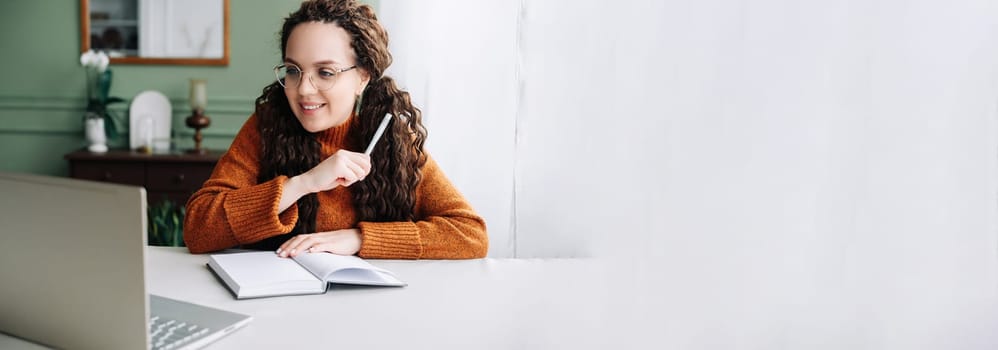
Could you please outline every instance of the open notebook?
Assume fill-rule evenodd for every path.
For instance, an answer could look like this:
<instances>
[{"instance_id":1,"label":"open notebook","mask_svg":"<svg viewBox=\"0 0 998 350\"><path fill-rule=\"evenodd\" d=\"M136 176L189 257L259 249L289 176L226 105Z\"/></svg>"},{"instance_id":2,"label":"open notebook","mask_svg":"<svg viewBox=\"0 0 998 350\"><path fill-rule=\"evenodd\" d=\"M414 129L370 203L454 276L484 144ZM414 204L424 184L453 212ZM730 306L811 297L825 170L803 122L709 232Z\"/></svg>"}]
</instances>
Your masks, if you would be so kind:
<instances>
[{"instance_id":1,"label":"open notebook","mask_svg":"<svg viewBox=\"0 0 998 350\"><path fill-rule=\"evenodd\" d=\"M210 255L208 266L224 283L237 299L290 295L313 294L321 294L326 292L329 283L380 286L405 286L406 284L389 271L375 266L356 256L345 256L328 253L302 253L293 258L282 258L269 251L250 252Z\"/></svg>"}]
</instances>

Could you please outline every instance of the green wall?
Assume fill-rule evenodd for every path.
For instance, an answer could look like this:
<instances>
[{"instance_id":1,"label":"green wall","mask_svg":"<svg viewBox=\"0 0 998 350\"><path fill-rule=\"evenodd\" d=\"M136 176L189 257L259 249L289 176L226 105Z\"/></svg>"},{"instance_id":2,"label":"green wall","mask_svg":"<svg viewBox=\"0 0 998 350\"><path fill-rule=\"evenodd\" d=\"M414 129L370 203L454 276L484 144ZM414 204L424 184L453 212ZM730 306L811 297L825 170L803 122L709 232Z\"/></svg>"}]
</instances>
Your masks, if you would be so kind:
<instances>
[{"instance_id":1,"label":"green wall","mask_svg":"<svg viewBox=\"0 0 998 350\"><path fill-rule=\"evenodd\" d=\"M0 3L0 44L3 48L0 63L4 73L0 83L0 171L26 172L53 175L68 175L68 165L62 155L87 145L83 135L82 115L85 105L85 76L79 61L79 0L5 0ZM206 112L212 119L211 127L203 130L207 147L215 149L227 148L236 132L253 110L253 102L262 87L273 80L271 68L280 61L277 33L282 18L297 8L301 0L230 0L230 62L228 66L111 65L114 76L110 95L130 99L143 90L157 90L169 97L173 105L173 124L174 142L179 149L193 147L193 130L185 126L183 120L190 113L187 98L190 78L205 78L208 82L208 103ZM124 135L112 141L112 146L127 146L128 135ZM124 112L128 107L121 103L117 109Z\"/></svg>"}]
</instances>

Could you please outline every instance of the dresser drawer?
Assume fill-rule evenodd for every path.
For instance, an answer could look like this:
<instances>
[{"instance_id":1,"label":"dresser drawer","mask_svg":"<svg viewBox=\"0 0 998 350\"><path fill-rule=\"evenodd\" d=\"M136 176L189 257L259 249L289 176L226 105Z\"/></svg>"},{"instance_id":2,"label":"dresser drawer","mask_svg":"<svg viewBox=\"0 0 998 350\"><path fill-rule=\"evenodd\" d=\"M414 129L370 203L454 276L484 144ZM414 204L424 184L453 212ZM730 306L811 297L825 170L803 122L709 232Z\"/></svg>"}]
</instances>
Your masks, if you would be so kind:
<instances>
[{"instance_id":1,"label":"dresser drawer","mask_svg":"<svg viewBox=\"0 0 998 350\"><path fill-rule=\"evenodd\" d=\"M64 155L70 164L70 175L75 178L119 183L146 187L147 199L151 206L161 203L166 198L178 204L184 204L192 193L199 189L210 176L216 163L223 153L219 151L210 151L204 154L192 154L181 151L174 151L163 153L150 154L126 150L110 150L104 153L95 153L83 149Z\"/></svg>"},{"instance_id":2,"label":"dresser drawer","mask_svg":"<svg viewBox=\"0 0 998 350\"><path fill-rule=\"evenodd\" d=\"M81 179L132 185L139 186L143 186L145 182L145 168L143 164L115 162L81 162L72 164L72 177Z\"/></svg>"},{"instance_id":3,"label":"dresser drawer","mask_svg":"<svg viewBox=\"0 0 998 350\"><path fill-rule=\"evenodd\" d=\"M150 191L182 191L193 192L200 188L203 184L210 176L213 169L214 164L180 163L172 164L148 164L146 170L146 188Z\"/></svg>"}]
</instances>

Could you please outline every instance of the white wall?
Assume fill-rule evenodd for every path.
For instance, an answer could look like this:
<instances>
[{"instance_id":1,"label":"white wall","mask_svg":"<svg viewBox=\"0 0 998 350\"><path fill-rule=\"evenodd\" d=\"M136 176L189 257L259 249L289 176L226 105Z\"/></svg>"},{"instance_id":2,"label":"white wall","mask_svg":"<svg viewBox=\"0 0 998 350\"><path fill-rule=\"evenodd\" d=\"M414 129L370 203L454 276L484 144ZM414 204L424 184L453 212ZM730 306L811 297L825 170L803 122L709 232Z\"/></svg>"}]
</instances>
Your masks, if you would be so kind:
<instances>
[{"instance_id":1,"label":"white wall","mask_svg":"<svg viewBox=\"0 0 998 350\"><path fill-rule=\"evenodd\" d=\"M710 0L702 1L524 1L475 3L494 10L482 16L448 1L428 1L433 16L409 20L410 26L397 26L415 6L381 1L393 39L431 43L394 49L411 86L407 86L427 105L433 142L431 151L489 221L496 256L601 256L614 258L609 283L593 283L613 297L593 303L607 314L608 343L686 349L998 349L998 128L998 2L987 0L923 1ZM460 83L461 96L437 87ZM455 16L465 25L433 26ZM476 70L465 59L499 71ZM445 60L457 51L458 65ZM411 23L429 26L419 32Z\"/></svg>"},{"instance_id":2,"label":"white wall","mask_svg":"<svg viewBox=\"0 0 998 350\"><path fill-rule=\"evenodd\" d=\"M956 349L995 348L996 304L996 124L996 7L993 1L860 1L832 2L805 1L715 2L658 6L641 12L660 14L653 28L661 53L655 76L661 78L661 139L651 147L661 150L664 167L654 192L662 197L648 201L662 219L629 227L641 232L629 253L639 254L634 283L652 288L646 300L633 303L636 319L652 319L670 334L661 341L677 348L886 349ZM651 304L661 313L641 314Z\"/></svg>"},{"instance_id":3,"label":"white wall","mask_svg":"<svg viewBox=\"0 0 998 350\"><path fill-rule=\"evenodd\" d=\"M453 1L381 2L379 13L389 34L394 63L386 73L398 80L402 88L410 92L416 106L422 110L424 121L429 133L427 148L454 184L486 220L490 239L489 255L495 257L512 257L516 248L513 240L514 132L516 121L516 59L515 44L517 3L511 2Z\"/></svg>"}]
</instances>

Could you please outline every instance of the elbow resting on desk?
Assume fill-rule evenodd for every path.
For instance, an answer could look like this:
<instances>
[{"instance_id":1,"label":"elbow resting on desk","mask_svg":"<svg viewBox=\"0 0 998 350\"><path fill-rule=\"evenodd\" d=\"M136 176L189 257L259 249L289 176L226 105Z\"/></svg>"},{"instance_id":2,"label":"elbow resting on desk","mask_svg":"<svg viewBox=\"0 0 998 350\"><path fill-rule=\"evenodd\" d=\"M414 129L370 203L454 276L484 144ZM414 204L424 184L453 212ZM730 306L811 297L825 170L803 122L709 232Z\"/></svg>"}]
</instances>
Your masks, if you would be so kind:
<instances>
[{"instance_id":1,"label":"elbow resting on desk","mask_svg":"<svg viewBox=\"0 0 998 350\"><path fill-rule=\"evenodd\" d=\"M420 257L422 259L470 259L485 258L488 252L489 242L485 220L478 215L474 214L464 217L453 217L439 224L437 228L446 233L439 238L440 244L434 244L423 247L423 251Z\"/></svg>"},{"instance_id":2,"label":"elbow resting on desk","mask_svg":"<svg viewBox=\"0 0 998 350\"><path fill-rule=\"evenodd\" d=\"M485 222L481 218L477 218L478 228L472 232L467 241L464 251L467 255L461 258L471 259L484 258L487 256L489 246L489 242Z\"/></svg>"},{"instance_id":3,"label":"elbow resting on desk","mask_svg":"<svg viewBox=\"0 0 998 350\"><path fill-rule=\"evenodd\" d=\"M184 242L190 253L195 254L200 254L209 253L220 250L225 248L218 249L204 243L205 240L191 239L189 234L185 231L184 236Z\"/></svg>"},{"instance_id":4,"label":"elbow resting on desk","mask_svg":"<svg viewBox=\"0 0 998 350\"><path fill-rule=\"evenodd\" d=\"M416 222L361 222L358 226L362 233L362 243L358 255L364 258L385 259L466 259L485 258L488 250L488 239L484 220L476 215L431 216Z\"/></svg>"},{"instance_id":5,"label":"elbow resting on desk","mask_svg":"<svg viewBox=\"0 0 998 350\"><path fill-rule=\"evenodd\" d=\"M483 225L481 230L473 232L469 236L462 237L464 240L458 249L454 249L450 252L454 255L448 254L439 257L429 256L422 256L421 259L438 259L442 258L449 259L474 259L485 258L487 255L489 242Z\"/></svg>"}]
</instances>

